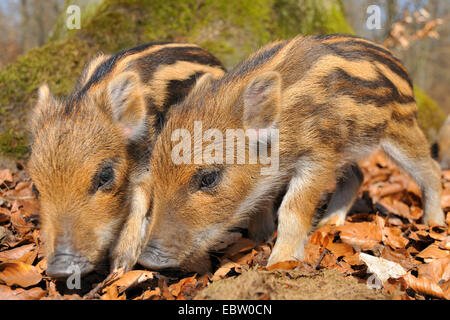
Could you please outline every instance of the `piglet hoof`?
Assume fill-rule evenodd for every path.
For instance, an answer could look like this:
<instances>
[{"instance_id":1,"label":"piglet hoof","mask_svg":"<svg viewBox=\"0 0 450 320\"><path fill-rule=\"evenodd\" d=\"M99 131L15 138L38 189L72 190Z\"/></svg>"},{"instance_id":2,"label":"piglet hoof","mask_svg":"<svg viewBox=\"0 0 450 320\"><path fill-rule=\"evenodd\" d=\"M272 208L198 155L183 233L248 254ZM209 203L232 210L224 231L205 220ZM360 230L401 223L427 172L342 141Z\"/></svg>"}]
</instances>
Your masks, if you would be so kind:
<instances>
[{"instance_id":1,"label":"piglet hoof","mask_svg":"<svg viewBox=\"0 0 450 320\"><path fill-rule=\"evenodd\" d=\"M430 226L446 226L445 218L444 217L444 213L441 211L440 213L433 215L424 216L423 220L424 224L426 224Z\"/></svg>"},{"instance_id":2,"label":"piglet hoof","mask_svg":"<svg viewBox=\"0 0 450 320\"><path fill-rule=\"evenodd\" d=\"M345 224L345 215L337 214L332 214L328 216L323 218L318 224L318 227L321 227L327 225L331 225L340 226Z\"/></svg>"},{"instance_id":3,"label":"piglet hoof","mask_svg":"<svg viewBox=\"0 0 450 320\"><path fill-rule=\"evenodd\" d=\"M123 272L121 271L126 272L132 269L136 263L138 258L138 254L133 250L129 249L125 251L118 250L114 250L112 257L111 270L114 271Z\"/></svg>"},{"instance_id":4,"label":"piglet hoof","mask_svg":"<svg viewBox=\"0 0 450 320\"><path fill-rule=\"evenodd\" d=\"M275 243L275 246L270 256L268 261L267 266L270 266L280 262L287 261L297 260L301 261L303 259L304 249L300 250L299 251L299 252L294 253L291 247L285 246L282 249L281 246L277 246Z\"/></svg>"}]
</instances>

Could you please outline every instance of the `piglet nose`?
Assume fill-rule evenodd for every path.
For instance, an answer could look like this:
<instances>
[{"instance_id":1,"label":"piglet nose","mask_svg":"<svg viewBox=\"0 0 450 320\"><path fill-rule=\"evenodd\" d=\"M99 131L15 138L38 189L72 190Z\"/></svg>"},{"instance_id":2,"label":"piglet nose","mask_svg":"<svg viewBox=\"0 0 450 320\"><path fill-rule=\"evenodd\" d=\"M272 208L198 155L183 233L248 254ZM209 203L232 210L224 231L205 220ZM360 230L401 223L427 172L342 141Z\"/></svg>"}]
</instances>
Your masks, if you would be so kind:
<instances>
[{"instance_id":1,"label":"piglet nose","mask_svg":"<svg viewBox=\"0 0 450 320\"><path fill-rule=\"evenodd\" d=\"M150 240L138 259L138 263L148 269L157 271L161 270L170 269L179 269L179 264L176 258L166 249L161 245L159 241L155 240Z\"/></svg>"},{"instance_id":2,"label":"piglet nose","mask_svg":"<svg viewBox=\"0 0 450 320\"><path fill-rule=\"evenodd\" d=\"M48 265L46 273L51 277L56 278L66 278L72 275L77 275L81 276L86 274L92 271L94 267L89 261L89 260L78 253L74 250L66 246L60 246L56 248L55 252L48 261Z\"/></svg>"}]
</instances>

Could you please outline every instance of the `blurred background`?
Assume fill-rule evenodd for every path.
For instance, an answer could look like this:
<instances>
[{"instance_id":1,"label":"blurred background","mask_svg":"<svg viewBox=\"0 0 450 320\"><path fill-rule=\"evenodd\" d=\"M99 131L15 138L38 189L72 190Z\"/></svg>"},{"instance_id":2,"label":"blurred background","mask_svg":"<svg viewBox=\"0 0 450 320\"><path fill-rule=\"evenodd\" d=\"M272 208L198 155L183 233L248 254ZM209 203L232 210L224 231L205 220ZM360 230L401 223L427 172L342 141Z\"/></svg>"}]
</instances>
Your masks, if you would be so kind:
<instances>
[{"instance_id":1,"label":"blurred background","mask_svg":"<svg viewBox=\"0 0 450 320\"><path fill-rule=\"evenodd\" d=\"M414 81L416 98L419 106L419 121L430 140L434 139L437 131L450 111L449 84L450 27L448 23L450 11L450 1L444 0L205 0L0 0L0 130L0 165L5 157L24 158L28 153L27 116L36 99L36 90L41 83L47 82L56 95L63 96L70 92L86 61L98 51L110 53L151 41L184 41L196 43L213 53L230 69L241 60L264 44L277 39L287 39L299 34L349 33L359 35L387 46L405 64ZM76 11L70 5L75 5L80 9L79 28L73 28L77 23Z\"/></svg>"}]
</instances>

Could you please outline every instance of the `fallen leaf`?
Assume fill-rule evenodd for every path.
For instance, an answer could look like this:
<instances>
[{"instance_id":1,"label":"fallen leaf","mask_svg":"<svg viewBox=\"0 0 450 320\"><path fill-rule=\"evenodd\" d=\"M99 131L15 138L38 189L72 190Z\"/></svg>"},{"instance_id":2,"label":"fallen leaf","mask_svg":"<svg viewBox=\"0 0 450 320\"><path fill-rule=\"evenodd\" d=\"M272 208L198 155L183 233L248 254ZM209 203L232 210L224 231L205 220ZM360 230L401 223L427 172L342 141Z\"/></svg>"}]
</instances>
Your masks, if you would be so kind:
<instances>
[{"instance_id":1,"label":"fallen leaf","mask_svg":"<svg viewBox=\"0 0 450 320\"><path fill-rule=\"evenodd\" d=\"M364 249L371 249L382 241L382 231L380 227L373 223L367 222L363 222L359 223L348 223L342 226L337 227L336 230L340 232L339 236L343 242L350 244L350 245L360 247Z\"/></svg>"},{"instance_id":2,"label":"fallen leaf","mask_svg":"<svg viewBox=\"0 0 450 320\"><path fill-rule=\"evenodd\" d=\"M171 294L167 285L166 279L161 277L161 278L158 279L158 285L160 289L161 287L161 297L167 300L174 300L174 298L172 294Z\"/></svg>"},{"instance_id":3,"label":"fallen leaf","mask_svg":"<svg viewBox=\"0 0 450 320\"><path fill-rule=\"evenodd\" d=\"M355 252L352 246L346 243L335 243L331 242L325 247L338 258L340 257L353 256L354 252Z\"/></svg>"},{"instance_id":4,"label":"fallen leaf","mask_svg":"<svg viewBox=\"0 0 450 320\"><path fill-rule=\"evenodd\" d=\"M402 231L400 228L396 227L386 227L382 229L383 231L383 238L384 238L383 242L388 245L394 248L398 248L401 249L406 247L406 246L409 242L409 240L402 235Z\"/></svg>"},{"instance_id":5,"label":"fallen leaf","mask_svg":"<svg viewBox=\"0 0 450 320\"><path fill-rule=\"evenodd\" d=\"M213 275L210 280L213 281L219 280L224 278L233 268L241 266L239 264L232 261L226 260L225 260Z\"/></svg>"},{"instance_id":6,"label":"fallen leaf","mask_svg":"<svg viewBox=\"0 0 450 320\"><path fill-rule=\"evenodd\" d=\"M410 273L409 273L404 276L404 278L407 284L413 290L422 294L433 296L443 299L450 299L450 290L445 291L436 283L427 278L418 278L414 276Z\"/></svg>"},{"instance_id":7,"label":"fallen leaf","mask_svg":"<svg viewBox=\"0 0 450 320\"><path fill-rule=\"evenodd\" d=\"M409 219L412 219L409 206L402 202L395 199L393 199L389 197L385 197L378 202L389 211L401 217Z\"/></svg>"},{"instance_id":8,"label":"fallen leaf","mask_svg":"<svg viewBox=\"0 0 450 320\"><path fill-rule=\"evenodd\" d=\"M407 271L415 267L418 263L416 260L414 260L409 251L405 249L392 249L388 246L385 246L382 251L381 253L381 257L387 260L389 260L397 263L401 265Z\"/></svg>"},{"instance_id":9,"label":"fallen leaf","mask_svg":"<svg viewBox=\"0 0 450 320\"><path fill-rule=\"evenodd\" d=\"M34 266L18 261L11 261L9 262L5 262L0 264L0 281L10 286L13 285L18 285L25 288L34 285L38 283L42 280L42 277L38 270Z\"/></svg>"},{"instance_id":10,"label":"fallen leaf","mask_svg":"<svg viewBox=\"0 0 450 320\"><path fill-rule=\"evenodd\" d=\"M0 207L0 223L3 223L9 220L11 215L10 211L6 208Z\"/></svg>"},{"instance_id":11,"label":"fallen leaf","mask_svg":"<svg viewBox=\"0 0 450 320\"><path fill-rule=\"evenodd\" d=\"M158 274L155 272L143 270L133 270L125 273L119 278L106 287L102 291L108 293L112 297L118 296L125 291L130 288L154 278ZM116 293L117 290L117 295Z\"/></svg>"},{"instance_id":12,"label":"fallen leaf","mask_svg":"<svg viewBox=\"0 0 450 320\"><path fill-rule=\"evenodd\" d=\"M158 287L153 290L147 290L143 292L141 296L135 298L134 300L156 300L160 299L161 293L161 289Z\"/></svg>"},{"instance_id":13,"label":"fallen leaf","mask_svg":"<svg viewBox=\"0 0 450 320\"><path fill-rule=\"evenodd\" d=\"M443 190L441 198L441 207L444 208L449 208L450 206L450 190L448 189L444 189L446 190Z\"/></svg>"},{"instance_id":14,"label":"fallen leaf","mask_svg":"<svg viewBox=\"0 0 450 320\"><path fill-rule=\"evenodd\" d=\"M442 243L438 246L443 249L450 250L450 236L448 236L441 242Z\"/></svg>"},{"instance_id":15,"label":"fallen leaf","mask_svg":"<svg viewBox=\"0 0 450 320\"><path fill-rule=\"evenodd\" d=\"M446 258L446 257L450 256L450 252L448 250L444 250L440 249L438 245L434 243L433 243L426 248L418 254L417 255L416 257L424 258L425 259L429 258L434 259Z\"/></svg>"},{"instance_id":16,"label":"fallen leaf","mask_svg":"<svg viewBox=\"0 0 450 320\"><path fill-rule=\"evenodd\" d=\"M373 273L383 284L387 279L392 278L396 279L401 277L406 274L406 272L401 265L383 258L376 257L365 253L360 253L359 258L366 264L368 268L369 272Z\"/></svg>"},{"instance_id":17,"label":"fallen leaf","mask_svg":"<svg viewBox=\"0 0 450 320\"><path fill-rule=\"evenodd\" d=\"M0 171L0 185L4 183L5 182L13 182L13 177L11 171L8 169L3 169L1 170Z\"/></svg>"},{"instance_id":18,"label":"fallen leaf","mask_svg":"<svg viewBox=\"0 0 450 320\"><path fill-rule=\"evenodd\" d=\"M45 296L46 292L42 289L38 287L30 288L32 289L27 290L20 288L14 289L14 290L9 287L4 285L0 285L0 300L38 300Z\"/></svg>"},{"instance_id":19,"label":"fallen leaf","mask_svg":"<svg viewBox=\"0 0 450 320\"><path fill-rule=\"evenodd\" d=\"M297 267L300 267L304 264L302 263L303 262L291 260L293 261L285 261L279 262L275 264L271 265L265 268L269 271L278 269L285 270L289 270L293 269Z\"/></svg>"},{"instance_id":20,"label":"fallen leaf","mask_svg":"<svg viewBox=\"0 0 450 320\"><path fill-rule=\"evenodd\" d=\"M24 245L16 248L0 252L0 261L11 260L18 260L24 262L28 264L32 264L33 261L37 254L35 250L36 248L34 244L27 244L29 245Z\"/></svg>"},{"instance_id":21,"label":"fallen leaf","mask_svg":"<svg viewBox=\"0 0 450 320\"><path fill-rule=\"evenodd\" d=\"M448 181L450 181L450 170L443 170L442 173L444 179Z\"/></svg>"}]
</instances>

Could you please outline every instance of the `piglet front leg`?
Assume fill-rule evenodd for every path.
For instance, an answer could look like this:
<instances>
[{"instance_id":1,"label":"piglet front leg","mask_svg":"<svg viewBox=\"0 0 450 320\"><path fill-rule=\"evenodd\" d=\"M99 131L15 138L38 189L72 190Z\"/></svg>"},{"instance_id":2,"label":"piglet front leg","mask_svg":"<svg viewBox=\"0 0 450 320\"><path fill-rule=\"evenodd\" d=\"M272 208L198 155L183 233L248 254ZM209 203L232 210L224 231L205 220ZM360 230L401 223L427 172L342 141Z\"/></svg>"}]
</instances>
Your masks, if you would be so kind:
<instances>
[{"instance_id":1,"label":"piglet front leg","mask_svg":"<svg viewBox=\"0 0 450 320\"><path fill-rule=\"evenodd\" d=\"M279 209L279 220L276 243L268 262L269 266L283 261L296 260L302 261L304 257L304 247L308 238L308 234L311 229L314 212L322 194L326 191L330 183L335 177L335 171L331 164L324 161L323 162L303 160L297 165L296 172L289 183L289 186Z\"/></svg>"},{"instance_id":2,"label":"piglet front leg","mask_svg":"<svg viewBox=\"0 0 450 320\"><path fill-rule=\"evenodd\" d=\"M147 183L142 183L136 186L132 192L130 211L124 226L116 243L114 248L111 253L111 267L112 271L123 269L126 271L131 269L136 264L142 249L143 244L146 238L147 222L145 218L149 208L149 203L148 188L146 188Z\"/></svg>"}]
</instances>

